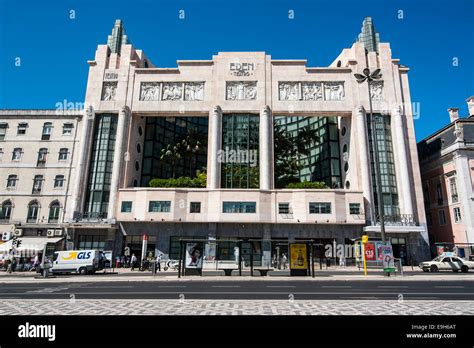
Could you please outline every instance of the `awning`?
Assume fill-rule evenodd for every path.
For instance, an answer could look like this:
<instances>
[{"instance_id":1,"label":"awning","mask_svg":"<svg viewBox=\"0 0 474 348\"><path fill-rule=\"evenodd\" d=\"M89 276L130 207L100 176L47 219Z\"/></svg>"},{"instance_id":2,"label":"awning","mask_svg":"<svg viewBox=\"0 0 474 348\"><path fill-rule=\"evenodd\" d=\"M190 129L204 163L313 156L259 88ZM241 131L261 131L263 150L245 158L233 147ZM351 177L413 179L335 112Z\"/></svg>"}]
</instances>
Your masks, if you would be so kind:
<instances>
[{"instance_id":1,"label":"awning","mask_svg":"<svg viewBox=\"0 0 474 348\"><path fill-rule=\"evenodd\" d=\"M51 238L41 237L23 237L18 239L22 240L21 241L21 246L16 250L20 252L25 251L29 251L36 252L44 250L44 246L48 243L54 244L64 238L62 237ZM11 250L12 244L12 240L0 245L0 253L7 253Z\"/></svg>"}]
</instances>

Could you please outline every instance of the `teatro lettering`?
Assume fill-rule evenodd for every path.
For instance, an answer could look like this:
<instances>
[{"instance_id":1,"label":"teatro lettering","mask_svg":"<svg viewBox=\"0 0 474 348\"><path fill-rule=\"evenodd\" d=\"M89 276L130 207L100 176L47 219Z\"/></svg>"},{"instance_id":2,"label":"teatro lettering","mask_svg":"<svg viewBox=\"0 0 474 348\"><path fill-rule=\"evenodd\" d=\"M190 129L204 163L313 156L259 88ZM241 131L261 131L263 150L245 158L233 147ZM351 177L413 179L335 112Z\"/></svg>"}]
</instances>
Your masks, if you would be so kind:
<instances>
[{"instance_id":1,"label":"teatro lettering","mask_svg":"<svg viewBox=\"0 0 474 348\"><path fill-rule=\"evenodd\" d=\"M254 63L230 63L230 71L232 75L237 76L252 76L255 69Z\"/></svg>"}]
</instances>

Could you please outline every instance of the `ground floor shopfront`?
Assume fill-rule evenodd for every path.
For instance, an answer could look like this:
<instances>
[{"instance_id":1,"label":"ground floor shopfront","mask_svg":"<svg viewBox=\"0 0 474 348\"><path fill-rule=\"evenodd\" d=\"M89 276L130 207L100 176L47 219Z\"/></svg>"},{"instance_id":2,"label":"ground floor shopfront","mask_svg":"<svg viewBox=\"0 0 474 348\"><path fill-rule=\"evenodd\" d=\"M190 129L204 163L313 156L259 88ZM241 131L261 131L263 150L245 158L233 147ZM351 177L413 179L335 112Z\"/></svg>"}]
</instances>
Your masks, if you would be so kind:
<instances>
[{"instance_id":1,"label":"ground floor shopfront","mask_svg":"<svg viewBox=\"0 0 474 348\"><path fill-rule=\"evenodd\" d=\"M252 260L255 266L281 266L281 257L289 255L289 244L301 241L314 245L314 258L328 260L332 264L339 262L340 250L344 250L345 264L351 264L355 256L351 246L365 233L374 240L380 239L380 235L373 232L365 232L362 225L336 224L287 224L245 223L179 223L157 222L123 222L113 226L86 228L75 228L73 234L74 248L79 249L95 248L113 251L113 257L134 254L140 259L143 246L143 236L147 235L147 257L153 257L159 253L164 254L164 258L179 259L180 255L181 241L198 241L202 243L204 260L234 261L241 247L243 261L247 264ZM387 239L392 243L395 257L402 259L404 264L414 264L427 259L419 245L423 243L419 232L387 233Z\"/></svg>"}]
</instances>

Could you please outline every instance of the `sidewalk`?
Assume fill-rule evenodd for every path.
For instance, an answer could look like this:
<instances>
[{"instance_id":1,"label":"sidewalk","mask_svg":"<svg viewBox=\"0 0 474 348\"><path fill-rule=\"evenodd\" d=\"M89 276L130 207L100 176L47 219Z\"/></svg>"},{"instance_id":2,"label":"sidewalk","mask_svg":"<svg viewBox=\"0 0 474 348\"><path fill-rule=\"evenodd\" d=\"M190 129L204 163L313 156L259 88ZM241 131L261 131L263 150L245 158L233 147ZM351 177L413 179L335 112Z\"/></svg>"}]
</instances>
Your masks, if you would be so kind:
<instances>
[{"instance_id":1,"label":"sidewalk","mask_svg":"<svg viewBox=\"0 0 474 348\"><path fill-rule=\"evenodd\" d=\"M107 272L99 272L93 275L82 276L73 274L52 276L46 279L34 272L17 272L10 275L4 271L0 271L0 283L47 282L90 282L113 281L169 281L173 280L190 281L215 281L271 281L275 280L282 281L335 281L369 281L373 280L396 281L474 281L474 271L467 274L447 272L431 273L426 273L420 270L411 270L411 267L404 267L403 277L400 273L393 274L389 277L385 276L381 269L369 269L366 277L361 269L360 271L355 267L338 268L334 267L326 270L315 269L315 277L306 276L298 277L291 277L288 270L284 271L277 271L269 272L269 276L260 276L256 270L252 278L249 270L242 270L242 276L239 276L238 270L234 270L231 276L224 276L224 271L207 270L203 271L203 276L183 276L178 279L178 272L173 271L159 272L155 275L150 272L130 271L130 269L121 269L107 270Z\"/></svg>"}]
</instances>

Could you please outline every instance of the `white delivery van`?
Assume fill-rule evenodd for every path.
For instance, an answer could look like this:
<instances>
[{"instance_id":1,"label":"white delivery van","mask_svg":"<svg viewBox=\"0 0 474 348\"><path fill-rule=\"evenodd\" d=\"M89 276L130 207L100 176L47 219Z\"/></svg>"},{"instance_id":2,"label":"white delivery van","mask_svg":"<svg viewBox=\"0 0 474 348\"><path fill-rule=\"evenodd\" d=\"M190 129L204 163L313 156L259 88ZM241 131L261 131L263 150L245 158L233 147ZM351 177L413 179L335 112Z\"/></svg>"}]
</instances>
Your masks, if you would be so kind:
<instances>
[{"instance_id":1,"label":"white delivery van","mask_svg":"<svg viewBox=\"0 0 474 348\"><path fill-rule=\"evenodd\" d=\"M56 251L54 254L51 272L56 273L78 273L82 275L88 274L92 274L101 269L102 271L105 258L102 251L96 250L72 250L68 251Z\"/></svg>"}]
</instances>

